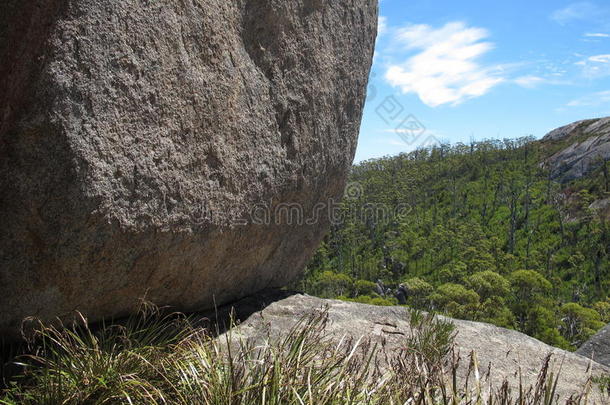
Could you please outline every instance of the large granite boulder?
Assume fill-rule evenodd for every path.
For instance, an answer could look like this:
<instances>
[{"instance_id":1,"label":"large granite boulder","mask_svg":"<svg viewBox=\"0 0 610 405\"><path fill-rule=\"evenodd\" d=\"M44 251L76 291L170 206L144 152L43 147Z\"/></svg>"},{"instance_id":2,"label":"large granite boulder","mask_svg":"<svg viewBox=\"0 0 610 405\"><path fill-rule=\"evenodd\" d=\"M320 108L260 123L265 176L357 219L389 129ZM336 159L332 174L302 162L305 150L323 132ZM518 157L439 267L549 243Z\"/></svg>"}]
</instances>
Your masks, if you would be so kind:
<instances>
[{"instance_id":1,"label":"large granite boulder","mask_svg":"<svg viewBox=\"0 0 610 405\"><path fill-rule=\"evenodd\" d=\"M0 333L14 336L23 317L55 318L80 310L93 320L129 313L140 297L186 311L228 302L266 287L283 285L300 272L327 229L330 211L322 208L340 199L354 154L376 34L378 0L190 0L186 1L96 0L3 0L0 9Z\"/></svg>"},{"instance_id":2,"label":"large granite boulder","mask_svg":"<svg viewBox=\"0 0 610 405\"><path fill-rule=\"evenodd\" d=\"M610 367L610 324L604 328L592 337L579 348L576 353L594 360L595 361Z\"/></svg>"},{"instance_id":3,"label":"large granite boulder","mask_svg":"<svg viewBox=\"0 0 610 405\"><path fill-rule=\"evenodd\" d=\"M555 144L561 147L542 164L550 170L551 177L562 182L568 182L583 177L598 168L610 159L610 117L605 118L579 121L554 130L549 133L543 138L542 142L552 146Z\"/></svg>"}]
</instances>

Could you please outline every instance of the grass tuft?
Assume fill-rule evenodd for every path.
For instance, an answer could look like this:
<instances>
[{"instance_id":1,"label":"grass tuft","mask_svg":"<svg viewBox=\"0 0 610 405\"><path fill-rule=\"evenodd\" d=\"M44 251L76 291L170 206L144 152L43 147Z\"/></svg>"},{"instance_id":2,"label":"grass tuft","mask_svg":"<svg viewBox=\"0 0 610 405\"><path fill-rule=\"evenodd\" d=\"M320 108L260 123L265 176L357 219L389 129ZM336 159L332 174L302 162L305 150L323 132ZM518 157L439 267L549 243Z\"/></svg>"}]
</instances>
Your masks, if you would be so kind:
<instances>
[{"instance_id":1,"label":"grass tuft","mask_svg":"<svg viewBox=\"0 0 610 405\"><path fill-rule=\"evenodd\" d=\"M298 321L294 327L280 336L267 335L264 339L254 340L237 337L230 331L215 339L204 329L196 327L191 319L179 314L166 314L151 305L143 305L140 314L119 325L103 325L93 329L82 314L73 325L50 326L36 321L27 352L15 358L12 363L23 371L12 378L0 396L0 404L194 404L213 405L288 404L302 405L347 404L444 404L557 404L556 392L558 377L549 369L550 357L545 363L535 387L523 388L514 394L506 382L498 387L483 387L476 353L471 353L468 379L457 378L460 359L453 346L454 330L449 322L415 311L411 313L411 328L401 349L392 351L367 339L334 339L327 334L328 312L324 309L315 311ZM583 394L570 400L572 404L586 403L587 393L584 389Z\"/></svg>"}]
</instances>

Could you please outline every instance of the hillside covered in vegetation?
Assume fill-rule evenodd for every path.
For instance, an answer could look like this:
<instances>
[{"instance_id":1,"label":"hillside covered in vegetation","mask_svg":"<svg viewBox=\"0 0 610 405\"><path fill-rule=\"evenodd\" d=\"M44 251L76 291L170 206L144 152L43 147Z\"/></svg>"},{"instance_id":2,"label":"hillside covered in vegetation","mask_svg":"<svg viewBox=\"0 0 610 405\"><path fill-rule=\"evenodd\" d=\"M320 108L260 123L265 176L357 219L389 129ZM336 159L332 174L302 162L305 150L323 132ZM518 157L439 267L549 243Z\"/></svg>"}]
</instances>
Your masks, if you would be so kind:
<instances>
[{"instance_id":1,"label":"hillside covered in vegetation","mask_svg":"<svg viewBox=\"0 0 610 405\"><path fill-rule=\"evenodd\" d=\"M544 162L570 141L542 142L524 138L515 140L477 142L470 144L443 145L396 156L363 162L353 168L346 198L330 232L308 267L304 279L296 286L313 295L386 305L400 303L426 310L434 310L459 318L487 322L521 331L558 347L574 349L610 320L610 262L610 226L603 201L610 196L607 161L602 161L586 176L568 182L554 178Z\"/></svg>"}]
</instances>

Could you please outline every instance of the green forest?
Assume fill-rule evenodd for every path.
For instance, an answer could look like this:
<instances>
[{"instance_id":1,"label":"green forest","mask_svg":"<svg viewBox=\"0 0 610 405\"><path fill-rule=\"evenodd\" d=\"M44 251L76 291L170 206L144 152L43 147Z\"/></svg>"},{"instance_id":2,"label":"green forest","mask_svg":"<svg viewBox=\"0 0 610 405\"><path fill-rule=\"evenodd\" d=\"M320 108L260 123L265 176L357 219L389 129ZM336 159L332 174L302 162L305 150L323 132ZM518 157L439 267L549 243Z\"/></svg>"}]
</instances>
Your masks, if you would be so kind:
<instances>
[{"instance_id":1,"label":"green forest","mask_svg":"<svg viewBox=\"0 0 610 405\"><path fill-rule=\"evenodd\" d=\"M564 145L540 142L528 137L515 140L474 142L470 144L440 145L397 156L367 161L353 167L346 197L329 233L307 268L304 278L294 287L313 295L379 305L402 304L463 319L486 322L520 331L557 347L573 350L610 320L610 262L610 227L607 215L590 208L591 203L609 196L608 162L602 162L596 171L569 183L554 180L541 162Z\"/></svg>"}]
</instances>

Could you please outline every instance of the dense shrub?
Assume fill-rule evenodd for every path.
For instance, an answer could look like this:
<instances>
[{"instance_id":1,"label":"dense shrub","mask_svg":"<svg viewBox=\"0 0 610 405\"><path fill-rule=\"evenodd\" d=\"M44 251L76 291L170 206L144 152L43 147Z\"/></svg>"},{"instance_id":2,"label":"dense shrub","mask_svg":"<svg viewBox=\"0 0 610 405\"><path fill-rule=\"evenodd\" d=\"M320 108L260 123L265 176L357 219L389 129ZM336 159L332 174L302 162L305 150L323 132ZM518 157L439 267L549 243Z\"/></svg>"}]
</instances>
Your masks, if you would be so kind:
<instances>
[{"instance_id":1,"label":"dense shrub","mask_svg":"<svg viewBox=\"0 0 610 405\"><path fill-rule=\"evenodd\" d=\"M307 269L306 276L299 285L305 292L326 297L333 295L333 288L321 288L316 282L320 274L327 271L347 275L355 280L382 281L394 290L403 282L409 291L407 304L426 310L442 310L452 315L517 329L550 343L574 349L584 335L571 332L559 307L566 303L574 303L598 313L602 322L610 323L610 227L607 219L588 209L589 203L610 197L610 189L601 169L566 185L554 182L541 164L556 148L524 138L516 140L474 142L470 145L440 145L397 156L363 162L353 167L350 181L360 184L362 194L355 199L347 199L341 207L341 216L345 221L335 224ZM385 215L375 217L357 215L362 208L372 204ZM443 285L462 285L464 289L451 288L457 296L448 298L450 291L437 291ZM354 298L362 293L337 286L343 296ZM466 291L474 291L480 300L472 299L466 304L460 300L475 296ZM370 290L361 295L374 296Z\"/></svg>"}]
</instances>

